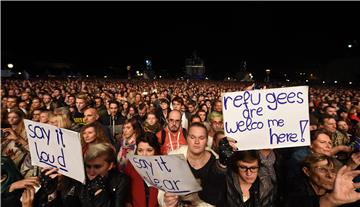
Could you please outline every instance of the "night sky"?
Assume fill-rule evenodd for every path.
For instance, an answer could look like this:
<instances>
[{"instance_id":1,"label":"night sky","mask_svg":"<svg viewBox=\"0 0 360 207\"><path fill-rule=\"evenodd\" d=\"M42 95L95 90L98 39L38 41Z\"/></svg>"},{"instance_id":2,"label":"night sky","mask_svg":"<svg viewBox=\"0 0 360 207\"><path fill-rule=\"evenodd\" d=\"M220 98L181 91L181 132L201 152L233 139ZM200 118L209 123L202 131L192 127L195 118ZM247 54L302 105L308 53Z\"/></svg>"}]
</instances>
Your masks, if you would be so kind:
<instances>
[{"instance_id":1,"label":"night sky","mask_svg":"<svg viewBox=\"0 0 360 207\"><path fill-rule=\"evenodd\" d=\"M145 58L151 58L155 71L180 71L184 64L184 60L196 50L198 55L205 60L207 73L224 75L233 73L239 70L241 61L247 60L248 69L260 75L267 67L278 73L297 71L315 71L320 73L329 68L329 64L346 59L359 64L360 18L360 4L355 2L195 2L1 2L2 12L1 22L2 36L2 65L8 62L14 62L28 66L35 62L57 62L72 63L77 67L100 68L112 66L141 65ZM349 72L358 70L359 65L349 67ZM350 43L353 48L347 48Z\"/></svg>"}]
</instances>

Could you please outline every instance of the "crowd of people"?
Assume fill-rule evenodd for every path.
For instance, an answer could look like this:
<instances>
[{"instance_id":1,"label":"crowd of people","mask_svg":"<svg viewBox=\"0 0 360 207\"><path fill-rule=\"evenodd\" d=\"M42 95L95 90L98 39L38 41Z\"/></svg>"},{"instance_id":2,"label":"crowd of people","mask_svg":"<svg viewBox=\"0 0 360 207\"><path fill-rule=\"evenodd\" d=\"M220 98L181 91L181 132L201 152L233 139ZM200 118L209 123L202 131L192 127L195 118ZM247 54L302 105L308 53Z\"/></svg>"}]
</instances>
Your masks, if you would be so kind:
<instances>
[{"instance_id":1,"label":"crowd of people","mask_svg":"<svg viewBox=\"0 0 360 207\"><path fill-rule=\"evenodd\" d=\"M284 207L303 206L307 207L360 206L360 90L348 88L314 86L309 88L309 109L311 140L311 146L288 148L236 151L236 140L225 137L222 110L221 94L225 92L252 90L256 88L278 88L295 85L278 83L253 83L214 81L146 80L109 80L105 79L81 80L19 80L3 79L1 86L1 197L3 206L61 206L154 207L197 206ZM56 168L40 168L32 165L24 119L40 122L75 131L80 133L86 178L85 184L59 174ZM147 156L177 154L183 154L193 175L202 187L201 191L182 196L160 190L152 186L148 186L129 161L129 156L134 155Z\"/></svg>"}]
</instances>

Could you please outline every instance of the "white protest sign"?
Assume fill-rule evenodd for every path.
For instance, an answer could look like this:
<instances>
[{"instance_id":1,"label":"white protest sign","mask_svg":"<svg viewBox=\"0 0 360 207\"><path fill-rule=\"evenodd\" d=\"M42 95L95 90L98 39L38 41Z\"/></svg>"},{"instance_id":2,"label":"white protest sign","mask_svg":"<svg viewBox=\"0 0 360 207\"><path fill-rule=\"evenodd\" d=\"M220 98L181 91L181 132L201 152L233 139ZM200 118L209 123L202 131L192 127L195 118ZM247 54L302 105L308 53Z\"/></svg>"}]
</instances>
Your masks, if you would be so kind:
<instances>
[{"instance_id":1,"label":"white protest sign","mask_svg":"<svg viewBox=\"0 0 360 207\"><path fill-rule=\"evenodd\" d=\"M222 94L224 125L225 136L237 139L237 146L239 150L275 148L292 147L310 145L309 115L308 98L308 86L301 86L297 87L293 87L259 90L255 90L236 92L231 92Z\"/></svg>"},{"instance_id":2,"label":"white protest sign","mask_svg":"<svg viewBox=\"0 0 360 207\"><path fill-rule=\"evenodd\" d=\"M36 165L42 167L51 167L58 168L59 173L77 180L83 183L85 182L85 176L83 159L82 150L79 133L65 129L56 127L52 125L35 122L24 119L28 139L32 165Z\"/></svg>"},{"instance_id":3,"label":"white protest sign","mask_svg":"<svg viewBox=\"0 0 360 207\"><path fill-rule=\"evenodd\" d=\"M198 182L195 179L188 165L184 155L180 154L175 155L153 156L140 156L134 155L129 158L130 161L136 170L140 175L144 179L148 186L152 186L157 188L166 192L170 192L179 195L185 195L190 193L199 191L202 189Z\"/></svg>"}]
</instances>

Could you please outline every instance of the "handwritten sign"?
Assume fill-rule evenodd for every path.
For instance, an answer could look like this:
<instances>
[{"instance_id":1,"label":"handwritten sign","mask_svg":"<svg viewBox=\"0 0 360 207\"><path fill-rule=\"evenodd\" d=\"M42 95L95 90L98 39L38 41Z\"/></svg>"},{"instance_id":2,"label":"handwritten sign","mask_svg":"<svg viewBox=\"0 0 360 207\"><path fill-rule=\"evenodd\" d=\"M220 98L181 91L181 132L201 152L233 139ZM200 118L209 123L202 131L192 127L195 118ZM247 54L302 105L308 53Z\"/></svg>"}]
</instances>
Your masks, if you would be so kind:
<instances>
[{"instance_id":1,"label":"handwritten sign","mask_svg":"<svg viewBox=\"0 0 360 207\"><path fill-rule=\"evenodd\" d=\"M136 170L143 178L147 185L155 187L166 192L170 192L179 195L185 195L194 192L200 191L202 188L196 181L185 159L184 155L180 154L175 155L157 156L140 156L134 155L129 158L130 161Z\"/></svg>"},{"instance_id":2,"label":"handwritten sign","mask_svg":"<svg viewBox=\"0 0 360 207\"><path fill-rule=\"evenodd\" d=\"M24 120L28 139L32 165L36 165L42 167L53 167L59 169L59 173L77 180L83 183L85 182L85 177L83 159L82 151L79 133L65 129L56 127L52 125L35 122L28 120Z\"/></svg>"},{"instance_id":3,"label":"handwritten sign","mask_svg":"<svg viewBox=\"0 0 360 207\"><path fill-rule=\"evenodd\" d=\"M225 136L237 139L237 146L239 150L292 147L310 145L309 115L308 98L308 86L300 86L298 87L292 87L273 89L232 92L222 94L223 111L224 121L224 126Z\"/></svg>"}]
</instances>

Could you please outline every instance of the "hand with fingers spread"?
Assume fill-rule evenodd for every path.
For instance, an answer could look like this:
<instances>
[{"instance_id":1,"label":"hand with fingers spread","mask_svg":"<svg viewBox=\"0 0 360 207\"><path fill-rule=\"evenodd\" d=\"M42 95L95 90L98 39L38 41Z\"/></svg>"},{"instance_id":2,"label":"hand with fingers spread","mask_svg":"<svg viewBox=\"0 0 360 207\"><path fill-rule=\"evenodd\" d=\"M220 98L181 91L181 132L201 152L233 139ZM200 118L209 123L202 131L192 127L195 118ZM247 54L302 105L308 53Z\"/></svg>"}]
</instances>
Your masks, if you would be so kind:
<instances>
[{"instance_id":1,"label":"hand with fingers spread","mask_svg":"<svg viewBox=\"0 0 360 207\"><path fill-rule=\"evenodd\" d=\"M33 202L35 197L35 189L32 187L28 187L30 188L25 189L23 193L22 194L22 207L31 207L33 206Z\"/></svg>"},{"instance_id":2,"label":"hand with fingers spread","mask_svg":"<svg viewBox=\"0 0 360 207\"><path fill-rule=\"evenodd\" d=\"M180 198L176 195L175 194L166 192L164 195L164 200L166 207L176 207L178 203L179 199Z\"/></svg>"},{"instance_id":3,"label":"hand with fingers spread","mask_svg":"<svg viewBox=\"0 0 360 207\"><path fill-rule=\"evenodd\" d=\"M357 201L360 200L360 193L356 192L355 190L356 188L360 188L360 183L353 183L353 178L359 175L360 175L360 170L355 171L353 170L349 167L345 165L338 172L336 176L335 182L334 189L332 192L325 195L320 198L320 207L333 207L349 203L352 203Z\"/></svg>"},{"instance_id":4,"label":"hand with fingers spread","mask_svg":"<svg viewBox=\"0 0 360 207\"><path fill-rule=\"evenodd\" d=\"M35 188L39 186L39 178L37 177L29 177L15 182L11 184L9 188L9 192L12 192L19 189L24 189L30 186Z\"/></svg>"}]
</instances>

